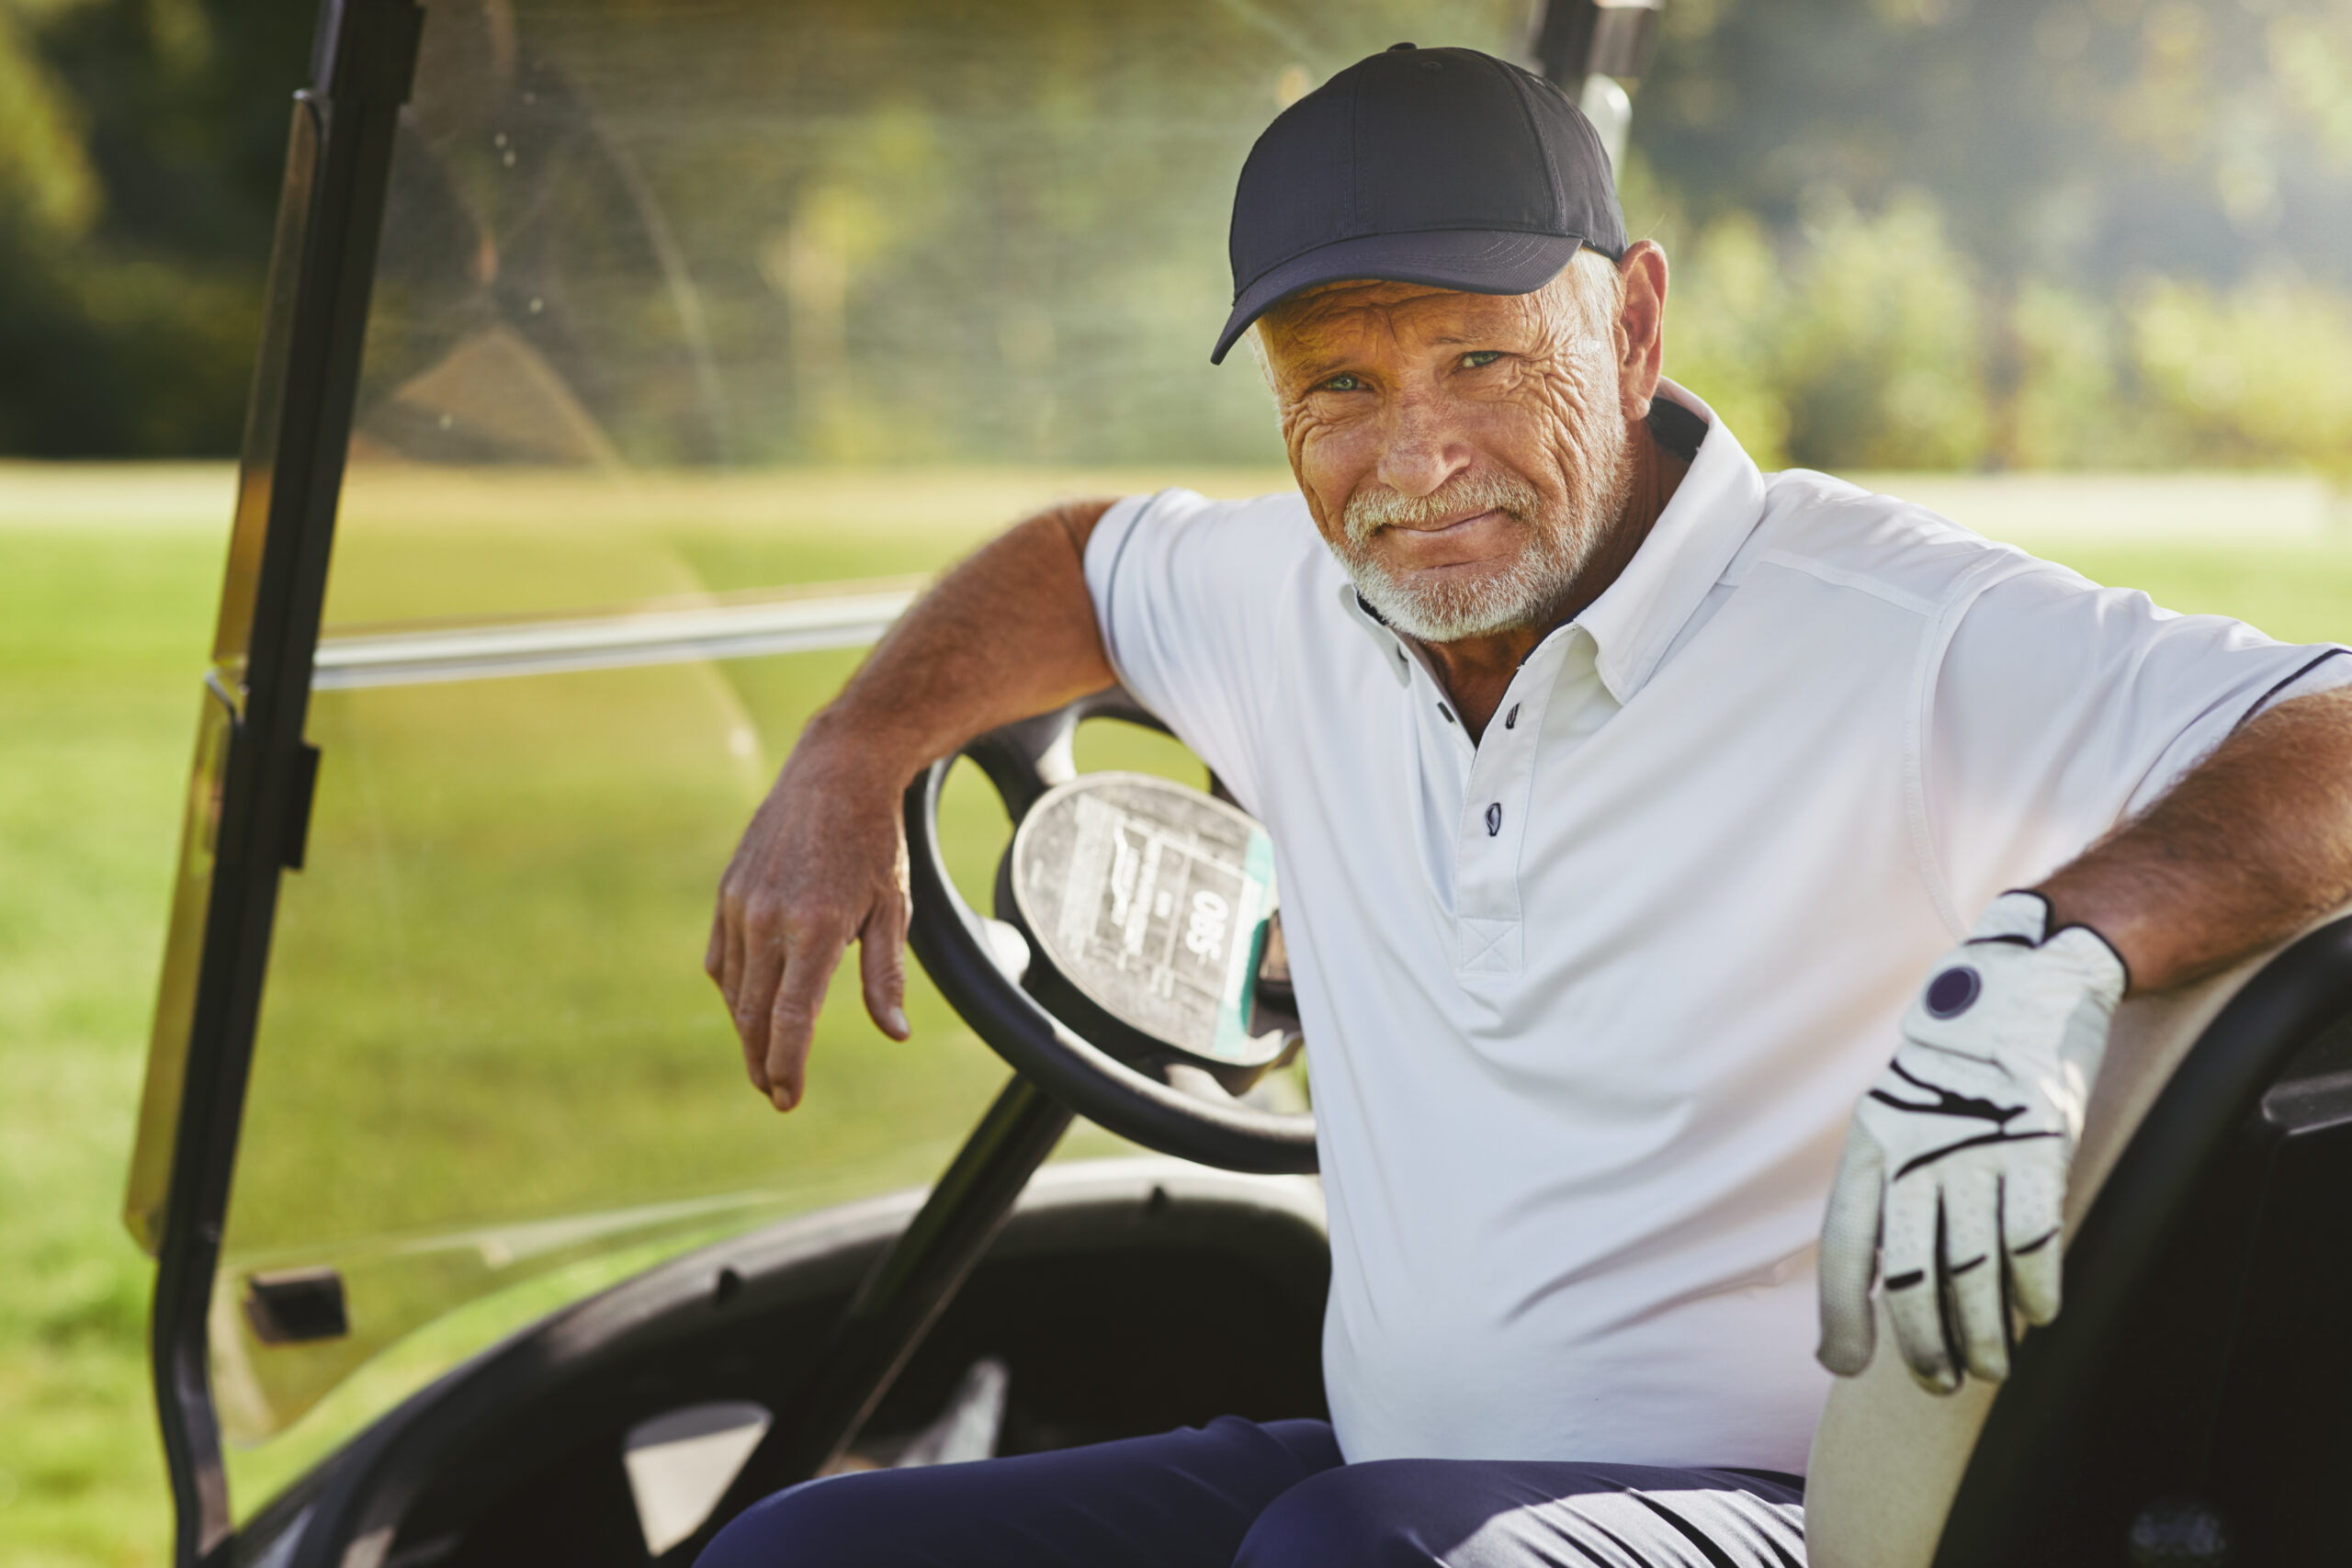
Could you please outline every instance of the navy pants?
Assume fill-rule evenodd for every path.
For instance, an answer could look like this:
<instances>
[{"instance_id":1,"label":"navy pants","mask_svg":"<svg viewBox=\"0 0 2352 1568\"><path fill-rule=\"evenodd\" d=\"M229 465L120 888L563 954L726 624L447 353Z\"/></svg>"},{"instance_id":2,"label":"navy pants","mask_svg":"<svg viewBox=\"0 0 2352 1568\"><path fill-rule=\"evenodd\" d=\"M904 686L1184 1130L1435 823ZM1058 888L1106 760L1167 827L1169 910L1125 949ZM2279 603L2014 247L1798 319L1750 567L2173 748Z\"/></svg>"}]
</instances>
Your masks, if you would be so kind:
<instances>
[{"instance_id":1,"label":"navy pants","mask_svg":"<svg viewBox=\"0 0 2352 1568\"><path fill-rule=\"evenodd\" d=\"M1227 1416L1203 1427L1064 1450L956 1465L855 1473L809 1483L769 1496L729 1525L699 1560L699 1568L1803 1568L1802 1483L1770 1472L1532 1461L1396 1460L1344 1465L1328 1424L1302 1419L1258 1424Z\"/></svg>"}]
</instances>

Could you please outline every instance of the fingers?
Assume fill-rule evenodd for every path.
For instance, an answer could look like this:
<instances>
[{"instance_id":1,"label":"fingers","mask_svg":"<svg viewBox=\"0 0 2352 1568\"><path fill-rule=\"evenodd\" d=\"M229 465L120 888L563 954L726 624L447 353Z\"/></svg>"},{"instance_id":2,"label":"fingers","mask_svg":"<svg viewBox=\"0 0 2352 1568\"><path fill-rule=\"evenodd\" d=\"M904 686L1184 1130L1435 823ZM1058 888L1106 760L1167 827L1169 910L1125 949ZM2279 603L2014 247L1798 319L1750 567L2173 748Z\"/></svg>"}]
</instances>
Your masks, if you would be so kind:
<instances>
[{"instance_id":1,"label":"fingers","mask_svg":"<svg viewBox=\"0 0 2352 1568\"><path fill-rule=\"evenodd\" d=\"M1884 1159L1877 1144L1857 1126L1850 1128L1831 1194L1820 1244L1819 1267L1821 1336L1816 1356L1822 1366L1840 1376L1859 1375L1868 1365L1874 1350L1875 1322L1869 1291L1877 1263Z\"/></svg>"},{"instance_id":2,"label":"fingers","mask_svg":"<svg viewBox=\"0 0 2352 1568\"><path fill-rule=\"evenodd\" d=\"M731 1013L737 1009L746 950L743 903L732 886L732 871L723 883L717 919L720 949L718 979L721 993Z\"/></svg>"},{"instance_id":3,"label":"fingers","mask_svg":"<svg viewBox=\"0 0 2352 1568\"><path fill-rule=\"evenodd\" d=\"M903 1010L905 984L904 954L908 913L904 903L876 908L859 934L860 969L864 1001L870 1018L891 1038L903 1041L910 1037L910 1029Z\"/></svg>"},{"instance_id":4,"label":"fingers","mask_svg":"<svg viewBox=\"0 0 2352 1568\"><path fill-rule=\"evenodd\" d=\"M2029 1324L2046 1325L2056 1317L2060 1307L2063 1269L2061 1229L2066 1165L2055 1140L2050 1141L2050 1157L2014 1161L2005 1179L2003 1194L2002 1235L2007 1256L2011 1285L2018 1309Z\"/></svg>"},{"instance_id":5,"label":"fingers","mask_svg":"<svg viewBox=\"0 0 2352 1568\"><path fill-rule=\"evenodd\" d=\"M1883 1255L1883 1289L1899 1351L1917 1382L1931 1392L1944 1394L1957 1388L1961 1377L1947 1337L1939 1260L1941 1224L1939 1188L1932 1177L1919 1176L1889 1184L1886 1195Z\"/></svg>"},{"instance_id":6,"label":"fingers","mask_svg":"<svg viewBox=\"0 0 2352 1568\"><path fill-rule=\"evenodd\" d=\"M740 954L735 961L735 984L729 995L730 1014L742 1045L748 1073L755 1088L773 1098L775 1086L767 1072L772 1014L780 983L787 964L786 943L781 923L767 902L756 898L746 907L734 923Z\"/></svg>"},{"instance_id":7,"label":"fingers","mask_svg":"<svg viewBox=\"0 0 2352 1568\"><path fill-rule=\"evenodd\" d=\"M734 887L735 868L731 865L727 875L722 878L705 957L706 971L718 987L742 1048L747 1077L763 1095L766 1094L763 1042L755 1047L754 1035L739 1009L745 952L743 908Z\"/></svg>"},{"instance_id":8,"label":"fingers","mask_svg":"<svg viewBox=\"0 0 2352 1568\"><path fill-rule=\"evenodd\" d=\"M781 974L765 1017L764 1069L769 1098L779 1111L788 1111L798 1103L804 1089L805 1068L816 1022L833 973L847 950L848 935L809 932L787 943Z\"/></svg>"},{"instance_id":9,"label":"fingers","mask_svg":"<svg viewBox=\"0 0 2352 1568\"><path fill-rule=\"evenodd\" d=\"M1997 1166L1970 1159L1964 1155L1948 1159L1941 1173L1943 1228L1941 1263L1951 1339L1957 1342L1968 1374L1997 1382L2008 1373L2008 1320L2003 1288L2003 1260L1999 1237L2001 1181Z\"/></svg>"},{"instance_id":10,"label":"fingers","mask_svg":"<svg viewBox=\"0 0 2352 1568\"><path fill-rule=\"evenodd\" d=\"M1959 1387L1963 1372L1995 1382L2008 1376L2012 1346L2011 1299L2030 1323L2048 1323L2057 1312L2061 1267L2058 1230L2063 1194L2063 1165L2055 1159L2002 1159L1959 1155L1879 1190L1877 1148L1856 1129L1833 1189L1821 1256L1822 1343L1818 1358L1831 1371L1851 1376L1867 1366L1873 1347L1867 1298L1868 1256L1855 1242L1866 1223L1864 1203L1883 1201L1883 1289L1899 1351L1916 1380L1931 1392L1946 1394Z\"/></svg>"},{"instance_id":11,"label":"fingers","mask_svg":"<svg viewBox=\"0 0 2352 1568\"><path fill-rule=\"evenodd\" d=\"M726 960L731 933L725 886L722 882L721 893L714 915L704 962L706 972L720 989L733 1022L734 1003ZM747 1074L754 1087L765 1092L759 1066L746 1042L743 1048ZM742 1033L739 1026L739 1041Z\"/></svg>"}]
</instances>

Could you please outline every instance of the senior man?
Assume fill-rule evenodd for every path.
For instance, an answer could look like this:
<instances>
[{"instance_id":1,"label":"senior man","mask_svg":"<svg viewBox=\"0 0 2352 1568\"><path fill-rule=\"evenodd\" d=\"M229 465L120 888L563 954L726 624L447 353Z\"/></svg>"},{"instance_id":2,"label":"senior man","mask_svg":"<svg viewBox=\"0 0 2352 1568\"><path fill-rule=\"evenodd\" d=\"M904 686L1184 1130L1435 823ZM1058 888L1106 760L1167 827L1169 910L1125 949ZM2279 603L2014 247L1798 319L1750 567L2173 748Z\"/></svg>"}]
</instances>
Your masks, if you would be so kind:
<instances>
[{"instance_id":1,"label":"senior man","mask_svg":"<svg viewBox=\"0 0 2352 1568\"><path fill-rule=\"evenodd\" d=\"M710 954L756 1085L785 1110L798 1100L817 1003L854 939L869 1012L899 1037L907 895L898 800L918 768L982 731L1122 680L1270 826L1310 1059L1335 1265L1323 1354L1332 1419L1210 1427L1058 1453L816 1482L763 1502L718 1538L707 1563L1162 1568L1802 1562L1802 1470L1828 1377L1867 1364L1879 1278L1905 1360L1932 1388L2005 1374L2012 1322L2058 1311L2058 1218L2068 1161L2117 1000L2216 971L2352 894L2352 670L2335 649L2283 647L2234 622L2170 615L1898 502L1802 471L1765 478L1702 401L1661 378L1668 269L1657 245L1628 242L1592 129L1549 84L1474 51L1399 46L1344 71L1276 119L1243 169L1231 232L1237 300L1216 355L1255 323L1298 491L1229 504L1179 491L1067 506L1016 526L942 581L805 734L725 875Z\"/></svg>"}]
</instances>

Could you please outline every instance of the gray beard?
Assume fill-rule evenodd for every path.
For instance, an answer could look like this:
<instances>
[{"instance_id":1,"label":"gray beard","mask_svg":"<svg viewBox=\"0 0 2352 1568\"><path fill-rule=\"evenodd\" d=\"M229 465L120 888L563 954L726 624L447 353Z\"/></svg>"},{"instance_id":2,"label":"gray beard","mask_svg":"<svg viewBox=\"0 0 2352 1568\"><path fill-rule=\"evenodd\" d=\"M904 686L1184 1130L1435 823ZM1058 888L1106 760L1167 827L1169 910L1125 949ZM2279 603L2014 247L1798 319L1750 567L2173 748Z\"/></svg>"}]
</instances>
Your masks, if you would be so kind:
<instances>
[{"instance_id":1,"label":"gray beard","mask_svg":"<svg viewBox=\"0 0 2352 1568\"><path fill-rule=\"evenodd\" d=\"M1389 626L1422 642L1447 643L1539 624L1555 611L1623 510L1631 482L1630 447L1624 424L1605 416L1584 433L1577 488L1559 508L1547 509L1534 489L1514 476L1488 473L1464 475L1425 498L1359 493L1348 502L1342 540L1331 547L1361 596ZM1464 581L1431 573L1417 583L1398 580L1370 550L1371 540L1385 527L1428 523L1487 510L1500 510L1527 530L1527 543L1507 568Z\"/></svg>"}]
</instances>

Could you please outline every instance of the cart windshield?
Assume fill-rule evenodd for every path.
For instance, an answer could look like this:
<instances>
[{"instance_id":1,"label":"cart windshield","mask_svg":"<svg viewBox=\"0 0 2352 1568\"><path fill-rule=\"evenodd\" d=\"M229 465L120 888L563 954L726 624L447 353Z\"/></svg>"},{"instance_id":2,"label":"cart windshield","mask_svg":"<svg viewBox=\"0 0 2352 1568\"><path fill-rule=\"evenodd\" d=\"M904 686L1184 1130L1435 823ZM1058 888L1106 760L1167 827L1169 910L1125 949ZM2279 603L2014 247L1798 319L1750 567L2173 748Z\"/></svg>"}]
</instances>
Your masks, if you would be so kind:
<instances>
[{"instance_id":1,"label":"cart windshield","mask_svg":"<svg viewBox=\"0 0 2352 1568\"><path fill-rule=\"evenodd\" d=\"M305 868L284 886L212 1318L213 1371L239 1515L420 1384L512 1329L666 1255L778 1217L933 1177L1005 1073L918 980L910 1045L881 1039L841 985L824 1015L807 1105L781 1120L743 1085L738 1048L700 965L716 879L750 810L802 725L922 579L988 533L1052 499L1185 484L1228 495L1288 486L1265 392L1247 364L1206 364L1227 295L1223 243L1232 180L1251 140L1276 110L1350 61L1399 39L1518 51L1523 0L435 0L396 157L309 731L323 756ZM978 790L950 802L946 825L970 891L984 892L1005 829ZM1096 765L1182 766L1164 741L1103 740ZM151 1229L165 1161L145 1146L130 1199L133 1229ZM165 1082L179 1045L167 1018L156 1048Z\"/></svg>"}]
</instances>

